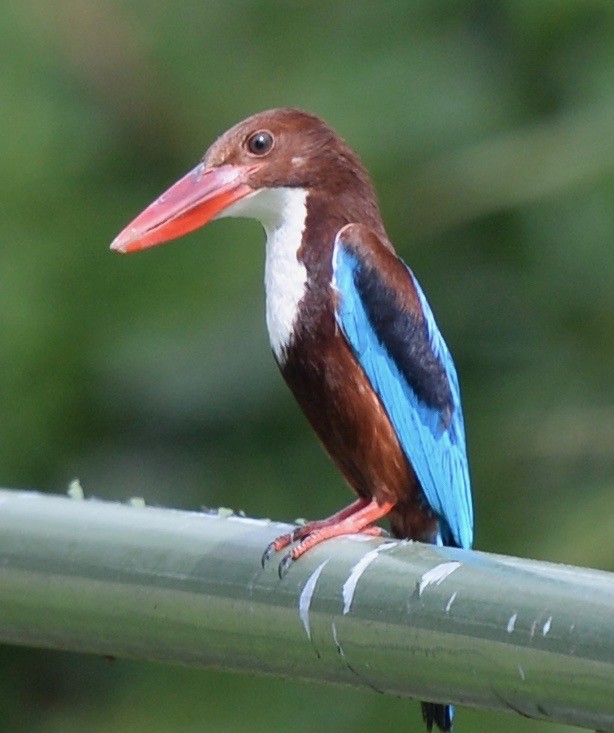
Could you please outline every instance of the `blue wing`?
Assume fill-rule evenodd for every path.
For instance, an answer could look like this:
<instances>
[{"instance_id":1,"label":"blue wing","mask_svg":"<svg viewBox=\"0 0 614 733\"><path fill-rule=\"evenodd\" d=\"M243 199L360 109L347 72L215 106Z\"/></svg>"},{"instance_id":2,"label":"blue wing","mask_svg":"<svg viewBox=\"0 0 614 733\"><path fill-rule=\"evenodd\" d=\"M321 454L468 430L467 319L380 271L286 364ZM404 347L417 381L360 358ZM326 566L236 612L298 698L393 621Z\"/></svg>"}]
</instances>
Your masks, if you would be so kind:
<instances>
[{"instance_id":1,"label":"blue wing","mask_svg":"<svg viewBox=\"0 0 614 733\"><path fill-rule=\"evenodd\" d=\"M471 548L473 537L473 511L459 385L454 364L425 296L410 270L368 230L357 225L348 225L337 236L333 258L333 282L338 294L336 313L337 322L387 411L405 453L417 476L428 502L439 518L441 539L446 543ZM399 296L400 283L405 291L404 297Z\"/></svg>"}]
</instances>

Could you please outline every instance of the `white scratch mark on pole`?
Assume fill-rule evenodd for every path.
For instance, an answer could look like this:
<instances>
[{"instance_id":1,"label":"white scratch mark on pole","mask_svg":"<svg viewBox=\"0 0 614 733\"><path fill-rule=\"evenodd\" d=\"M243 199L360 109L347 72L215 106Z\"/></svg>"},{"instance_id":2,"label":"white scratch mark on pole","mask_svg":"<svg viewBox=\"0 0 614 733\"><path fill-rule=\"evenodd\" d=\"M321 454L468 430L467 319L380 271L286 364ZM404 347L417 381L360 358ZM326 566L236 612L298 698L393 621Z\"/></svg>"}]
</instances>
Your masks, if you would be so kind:
<instances>
[{"instance_id":1,"label":"white scratch mark on pole","mask_svg":"<svg viewBox=\"0 0 614 733\"><path fill-rule=\"evenodd\" d=\"M550 616L547 620L543 626L542 633L544 637L548 634L551 628L552 622L552 616Z\"/></svg>"},{"instance_id":2,"label":"white scratch mark on pole","mask_svg":"<svg viewBox=\"0 0 614 733\"><path fill-rule=\"evenodd\" d=\"M509 618L507 626L507 632L511 634L514 630L516 621L518 617L518 613L515 613Z\"/></svg>"},{"instance_id":3,"label":"white scratch mark on pole","mask_svg":"<svg viewBox=\"0 0 614 733\"><path fill-rule=\"evenodd\" d=\"M524 682L525 680L525 673L521 665L519 663L518 665L518 669L520 677Z\"/></svg>"},{"instance_id":4,"label":"white scratch mark on pole","mask_svg":"<svg viewBox=\"0 0 614 733\"><path fill-rule=\"evenodd\" d=\"M461 567L461 563L457 561L451 561L435 566L423 574L418 585L418 594L421 595L426 588L432 584L439 586L446 578L460 567Z\"/></svg>"},{"instance_id":5,"label":"white scratch mark on pole","mask_svg":"<svg viewBox=\"0 0 614 733\"><path fill-rule=\"evenodd\" d=\"M379 553L396 546L397 542L386 542L375 549L368 552L353 566L349 575L342 588L343 604L343 614L346 615L350 611L357 585L361 577L367 568L377 557Z\"/></svg>"},{"instance_id":6,"label":"white scratch mark on pole","mask_svg":"<svg viewBox=\"0 0 614 733\"><path fill-rule=\"evenodd\" d=\"M322 571L330 559L326 559L317 567L308 579L305 584L299 598L299 615L309 639L311 641L311 634L309 614L311 603L317 582Z\"/></svg>"},{"instance_id":7,"label":"white scratch mark on pole","mask_svg":"<svg viewBox=\"0 0 614 733\"><path fill-rule=\"evenodd\" d=\"M453 603L456 598L458 591L455 591L449 599L445 608L445 612L448 614Z\"/></svg>"}]
</instances>

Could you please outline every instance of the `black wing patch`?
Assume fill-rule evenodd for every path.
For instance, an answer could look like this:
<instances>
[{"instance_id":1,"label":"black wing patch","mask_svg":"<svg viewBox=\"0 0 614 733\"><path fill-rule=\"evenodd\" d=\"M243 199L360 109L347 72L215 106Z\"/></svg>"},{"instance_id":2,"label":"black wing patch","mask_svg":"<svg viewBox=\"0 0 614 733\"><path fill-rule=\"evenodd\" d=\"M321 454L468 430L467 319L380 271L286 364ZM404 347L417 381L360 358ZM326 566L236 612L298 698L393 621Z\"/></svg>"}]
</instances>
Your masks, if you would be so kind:
<instances>
[{"instance_id":1,"label":"black wing patch","mask_svg":"<svg viewBox=\"0 0 614 733\"><path fill-rule=\"evenodd\" d=\"M355 284L363 302L368 319L379 341L385 348L419 399L428 406L444 413L447 424L453 408L453 399L446 370L438 357L433 351L425 320L399 307L393 294L386 285L377 270L359 260L355 272Z\"/></svg>"}]
</instances>

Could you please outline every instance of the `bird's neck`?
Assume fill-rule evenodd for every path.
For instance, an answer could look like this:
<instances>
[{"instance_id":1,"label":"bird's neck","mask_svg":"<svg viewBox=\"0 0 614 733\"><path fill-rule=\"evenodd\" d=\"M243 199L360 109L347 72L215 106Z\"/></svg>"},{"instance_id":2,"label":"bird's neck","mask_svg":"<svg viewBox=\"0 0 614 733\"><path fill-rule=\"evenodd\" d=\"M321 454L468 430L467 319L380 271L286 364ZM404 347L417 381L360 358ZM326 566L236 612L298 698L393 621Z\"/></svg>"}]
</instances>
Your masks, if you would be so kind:
<instances>
[{"instance_id":1,"label":"bird's neck","mask_svg":"<svg viewBox=\"0 0 614 733\"><path fill-rule=\"evenodd\" d=\"M299 250L302 245L308 214L308 191L302 188L276 187L259 189L226 209L219 218L228 217L255 218L261 222L266 234L265 288L266 292L266 319L270 343L278 363L284 364L287 350L294 337L299 305L306 292L308 275L306 265L298 258Z\"/></svg>"},{"instance_id":2,"label":"bird's neck","mask_svg":"<svg viewBox=\"0 0 614 733\"><path fill-rule=\"evenodd\" d=\"M283 367L290 347L296 339L312 337L334 331L334 306L331 288L332 274L332 253L337 232L348 223L361 222L370 225L387 243L387 238L373 197L344 196L342 192L334 196L318 191L290 187L269 189L261 194L259 204L267 208L258 217L263 224L267 238L265 271L266 319L271 347L279 364Z\"/></svg>"},{"instance_id":3,"label":"bird's neck","mask_svg":"<svg viewBox=\"0 0 614 733\"><path fill-rule=\"evenodd\" d=\"M266 296L266 320L271 347L279 364L284 363L287 350L294 338L300 303L306 295L308 276L306 265L299 259L299 250L302 246L307 219L307 207L308 191L300 188L279 188L268 190L268 194L279 205L270 209L277 214L268 218L260 217L266 232L265 286Z\"/></svg>"},{"instance_id":4,"label":"bird's neck","mask_svg":"<svg viewBox=\"0 0 614 733\"><path fill-rule=\"evenodd\" d=\"M369 226L387 241L372 190L368 187L362 195L351 195L351 191L321 192L298 187L261 188L228 208L222 215L255 218L262 222L266 235L265 289L266 293L266 320L271 347L280 366L285 364L288 350L299 334L306 335L329 328L334 329L333 307L330 286L332 275L332 253L336 234L346 223L359 222Z\"/></svg>"}]
</instances>

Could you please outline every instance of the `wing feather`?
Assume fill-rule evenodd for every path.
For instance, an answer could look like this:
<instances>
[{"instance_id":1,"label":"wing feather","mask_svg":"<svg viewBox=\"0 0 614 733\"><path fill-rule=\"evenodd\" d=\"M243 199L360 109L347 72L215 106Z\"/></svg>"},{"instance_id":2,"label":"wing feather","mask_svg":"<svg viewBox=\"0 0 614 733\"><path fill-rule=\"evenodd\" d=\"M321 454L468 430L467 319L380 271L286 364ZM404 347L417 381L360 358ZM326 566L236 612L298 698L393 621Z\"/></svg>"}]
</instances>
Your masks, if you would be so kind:
<instances>
[{"instance_id":1,"label":"wing feather","mask_svg":"<svg viewBox=\"0 0 614 733\"><path fill-rule=\"evenodd\" d=\"M333 279L338 295L336 309L337 322L384 406L399 438L401 445L419 480L426 499L439 518L442 538L445 543L470 548L473 538L473 514L463 419L457 373L451 356L424 294L411 271L368 230L357 225L348 225L337 235L333 259ZM399 294L400 285L407 290L405 300Z\"/></svg>"}]
</instances>

